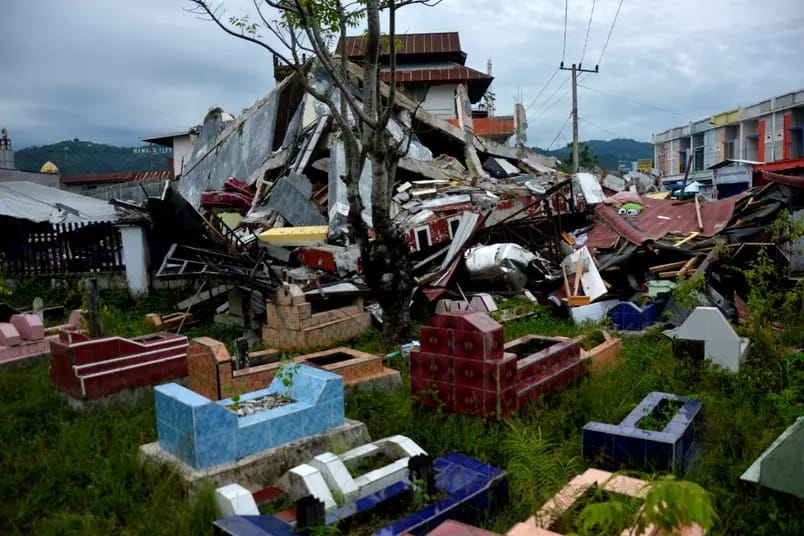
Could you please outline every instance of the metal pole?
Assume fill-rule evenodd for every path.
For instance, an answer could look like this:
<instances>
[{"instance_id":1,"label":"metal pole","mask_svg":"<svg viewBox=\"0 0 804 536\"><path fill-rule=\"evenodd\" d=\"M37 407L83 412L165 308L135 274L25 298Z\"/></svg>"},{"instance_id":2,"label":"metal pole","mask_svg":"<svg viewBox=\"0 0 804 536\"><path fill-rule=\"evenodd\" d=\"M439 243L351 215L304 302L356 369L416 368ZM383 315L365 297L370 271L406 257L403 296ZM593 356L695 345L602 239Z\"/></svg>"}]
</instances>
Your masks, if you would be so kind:
<instances>
[{"instance_id":1,"label":"metal pole","mask_svg":"<svg viewBox=\"0 0 804 536\"><path fill-rule=\"evenodd\" d=\"M577 173L579 169L578 137L578 118L577 95L577 72L576 65L572 63L572 118L573 134L572 149L573 165L572 169L573 173Z\"/></svg>"}]
</instances>

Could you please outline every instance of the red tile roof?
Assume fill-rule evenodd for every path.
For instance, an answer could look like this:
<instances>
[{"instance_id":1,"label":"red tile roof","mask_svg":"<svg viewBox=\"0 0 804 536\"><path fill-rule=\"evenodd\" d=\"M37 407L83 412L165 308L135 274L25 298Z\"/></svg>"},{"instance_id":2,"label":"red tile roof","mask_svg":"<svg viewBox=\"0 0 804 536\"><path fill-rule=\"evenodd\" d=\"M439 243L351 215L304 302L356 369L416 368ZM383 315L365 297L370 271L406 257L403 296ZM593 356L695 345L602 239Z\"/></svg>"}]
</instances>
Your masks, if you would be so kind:
<instances>
[{"instance_id":1,"label":"red tile roof","mask_svg":"<svg viewBox=\"0 0 804 536\"><path fill-rule=\"evenodd\" d=\"M119 172L92 174L65 176L60 176L60 183L62 186L69 185L87 185L110 184L126 182L150 180L155 179L167 180L175 178L172 170L155 170L157 171L133 172Z\"/></svg>"},{"instance_id":2,"label":"red tile roof","mask_svg":"<svg viewBox=\"0 0 804 536\"><path fill-rule=\"evenodd\" d=\"M399 35L395 37L401 45L396 48L396 56L412 54L430 54L461 53L460 41L458 32L444 32L442 33L423 33ZM345 38L347 57L354 58L364 56L364 38L360 36L350 36ZM342 44L339 40L336 50L342 50Z\"/></svg>"}]
</instances>

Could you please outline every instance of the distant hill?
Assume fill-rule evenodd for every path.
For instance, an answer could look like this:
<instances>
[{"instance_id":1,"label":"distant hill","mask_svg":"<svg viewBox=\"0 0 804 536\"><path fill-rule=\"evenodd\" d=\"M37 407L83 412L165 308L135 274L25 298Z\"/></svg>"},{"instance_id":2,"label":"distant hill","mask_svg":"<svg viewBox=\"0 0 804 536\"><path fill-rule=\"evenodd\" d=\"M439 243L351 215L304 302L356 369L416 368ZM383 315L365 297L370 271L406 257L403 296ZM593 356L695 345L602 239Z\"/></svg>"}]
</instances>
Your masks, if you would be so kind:
<instances>
[{"instance_id":1,"label":"distant hill","mask_svg":"<svg viewBox=\"0 0 804 536\"><path fill-rule=\"evenodd\" d=\"M641 142L630 139L617 138L610 140L590 140L582 142L587 144L593 153L598 156L599 163L602 168L612 170L617 168L619 162L622 160L629 162L640 159L653 159L653 144L646 142ZM554 156L562 160L569 156L571 159L571 147L566 147L550 151L546 151L537 147L537 151L550 156Z\"/></svg>"},{"instance_id":2,"label":"distant hill","mask_svg":"<svg viewBox=\"0 0 804 536\"><path fill-rule=\"evenodd\" d=\"M15 151L15 164L18 169L28 171L38 171L46 161L51 161L59 168L61 175L78 175L108 172L161 170L167 168L166 158L172 153L135 153L133 147L119 147L75 139L42 146L34 146Z\"/></svg>"}]
</instances>

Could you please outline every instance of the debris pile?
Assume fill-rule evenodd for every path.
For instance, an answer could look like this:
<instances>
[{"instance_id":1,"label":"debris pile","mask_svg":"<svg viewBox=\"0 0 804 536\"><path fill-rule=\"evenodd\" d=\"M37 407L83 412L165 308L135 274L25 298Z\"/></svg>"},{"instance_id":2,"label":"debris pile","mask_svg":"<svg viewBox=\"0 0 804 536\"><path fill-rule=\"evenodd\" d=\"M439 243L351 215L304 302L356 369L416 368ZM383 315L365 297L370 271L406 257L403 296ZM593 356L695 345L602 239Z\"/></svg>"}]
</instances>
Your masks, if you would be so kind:
<instances>
[{"instance_id":1,"label":"debris pile","mask_svg":"<svg viewBox=\"0 0 804 536\"><path fill-rule=\"evenodd\" d=\"M399 92L389 131L395 140L411 136L406 154L400 161L392 191L391 218L405 233L417 287L414 302L435 310L479 309L489 313L497 308L493 300L520 297L554 305L577 320L601 319L623 300L636 310L659 318L677 281L708 270L704 303L733 316L746 292L710 270L727 255L748 255L755 242L768 242L766 227L786 208L792 213L801 206L801 180L767 173L769 184L728 198L704 201L684 183L682 200L674 199L655 176L639 172L615 175L608 172L567 174L555 170L556 161L528 149L502 145L475 135L464 107L456 106L460 127L425 110ZM344 180L347 164L339 131L326 106L306 94L292 75L235 119L216 108L208 113L176 191L148 201L155 232L164 252L158 274L162 277L200 276L258 291L267 299L288 282L300 286L308 301L343 298L360 292L376 320L383 316L367 293L361 271L360 252L347 227L349 208ZM371 227L371 162L361 174L358 190L364 206L363 220ZM328 74L313 63L308 76L315 88L329 88ZM793 263L789 252L778 252L790 269L801 269L800 257Z\"/></svg>"}]
</instances>

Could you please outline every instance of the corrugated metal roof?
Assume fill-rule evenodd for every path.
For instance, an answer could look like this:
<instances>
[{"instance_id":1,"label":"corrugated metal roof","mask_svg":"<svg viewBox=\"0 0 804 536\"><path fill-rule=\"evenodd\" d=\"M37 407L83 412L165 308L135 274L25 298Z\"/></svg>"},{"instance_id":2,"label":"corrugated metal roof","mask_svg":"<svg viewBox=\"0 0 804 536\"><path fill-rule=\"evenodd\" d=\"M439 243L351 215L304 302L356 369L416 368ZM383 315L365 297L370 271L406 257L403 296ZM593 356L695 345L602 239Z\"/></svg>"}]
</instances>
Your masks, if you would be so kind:
<instances>
[{"instance_id":1,"label":"corrugated metal roof","mask_svg":"<svg viewBox=\"0 0 804 536\"><path fill-rule=\"evenodd\" d=\"M0 183L0 215L37 222L43 222L50 221L55 223L70 222L88 222L117 221L119 217L114 208L108 202L58 189L27 182L11 181Z\"/></svg>"},{"instance_id":2,"label":"corrugated metal roof","mask_svg":"<svg viewBox=\"0 0 804 536\"><path fill-rule=\"evenodd\" d=\"M484 81L492 82L493 77L487 74L465 66L458 65L442 68L411 69L406 71L403 67L399 67L396 72L396 78L398 83L408 83L453 82ZM386 82L390 80L390 71L383 71L380 75L381 79Z\"/></svg>"},{"instance_id":3,"label":"corrugated metal roof","mask_svg":"<svg viewBox=\"0 0 804 536\"><path fill-rule=\"evenodd\" d=\"M60 184L65 185L96 184L114 183L149 180L155 179L168 180L174 178L173 169L169 170L164 170L137 172L119 172L64 176L60 177Z\"/></svg>"},{"instance_id":4,"label":"corrugated metal roof","mask_svg":"<svg viewBox=\"0 0 804 536\"><path fill-rule=\"evenodd\" d=\"M459 36L458 32L444 32L440 33L423 33L396 35L397 42L401 44L396 49L396 55L401 56L409 54L424 54L457 53L461 52ZM347 57L351 58L362 57L364 53L364 36L349 36L345 38ZM340 40L335 50L342 50Z\"/></svg>"},{"instance_id":5,"label":"corrugated metal roof","mask_svg":"<svg viewBox=\"0 0 804 536\"><path fill-rule=\"evenodd\" d=\"M636 245L640 245L647 241L658 240L670 233L685 235L699 231L695 206L692 202L681 203L677 201L666 199L653 199L642 197L644 209L636 218L625 218L619 215L613 207L602 204L595 206L595 213L601 221L588 233L588 242L590 246L604 249L613 247L618 237L622 236ZM738 195L715 201L704 203L701 207L703 226L700 236L711 237L721 231L732 217L736 203L742 196Z\"/></svg>"}]
</instances>

